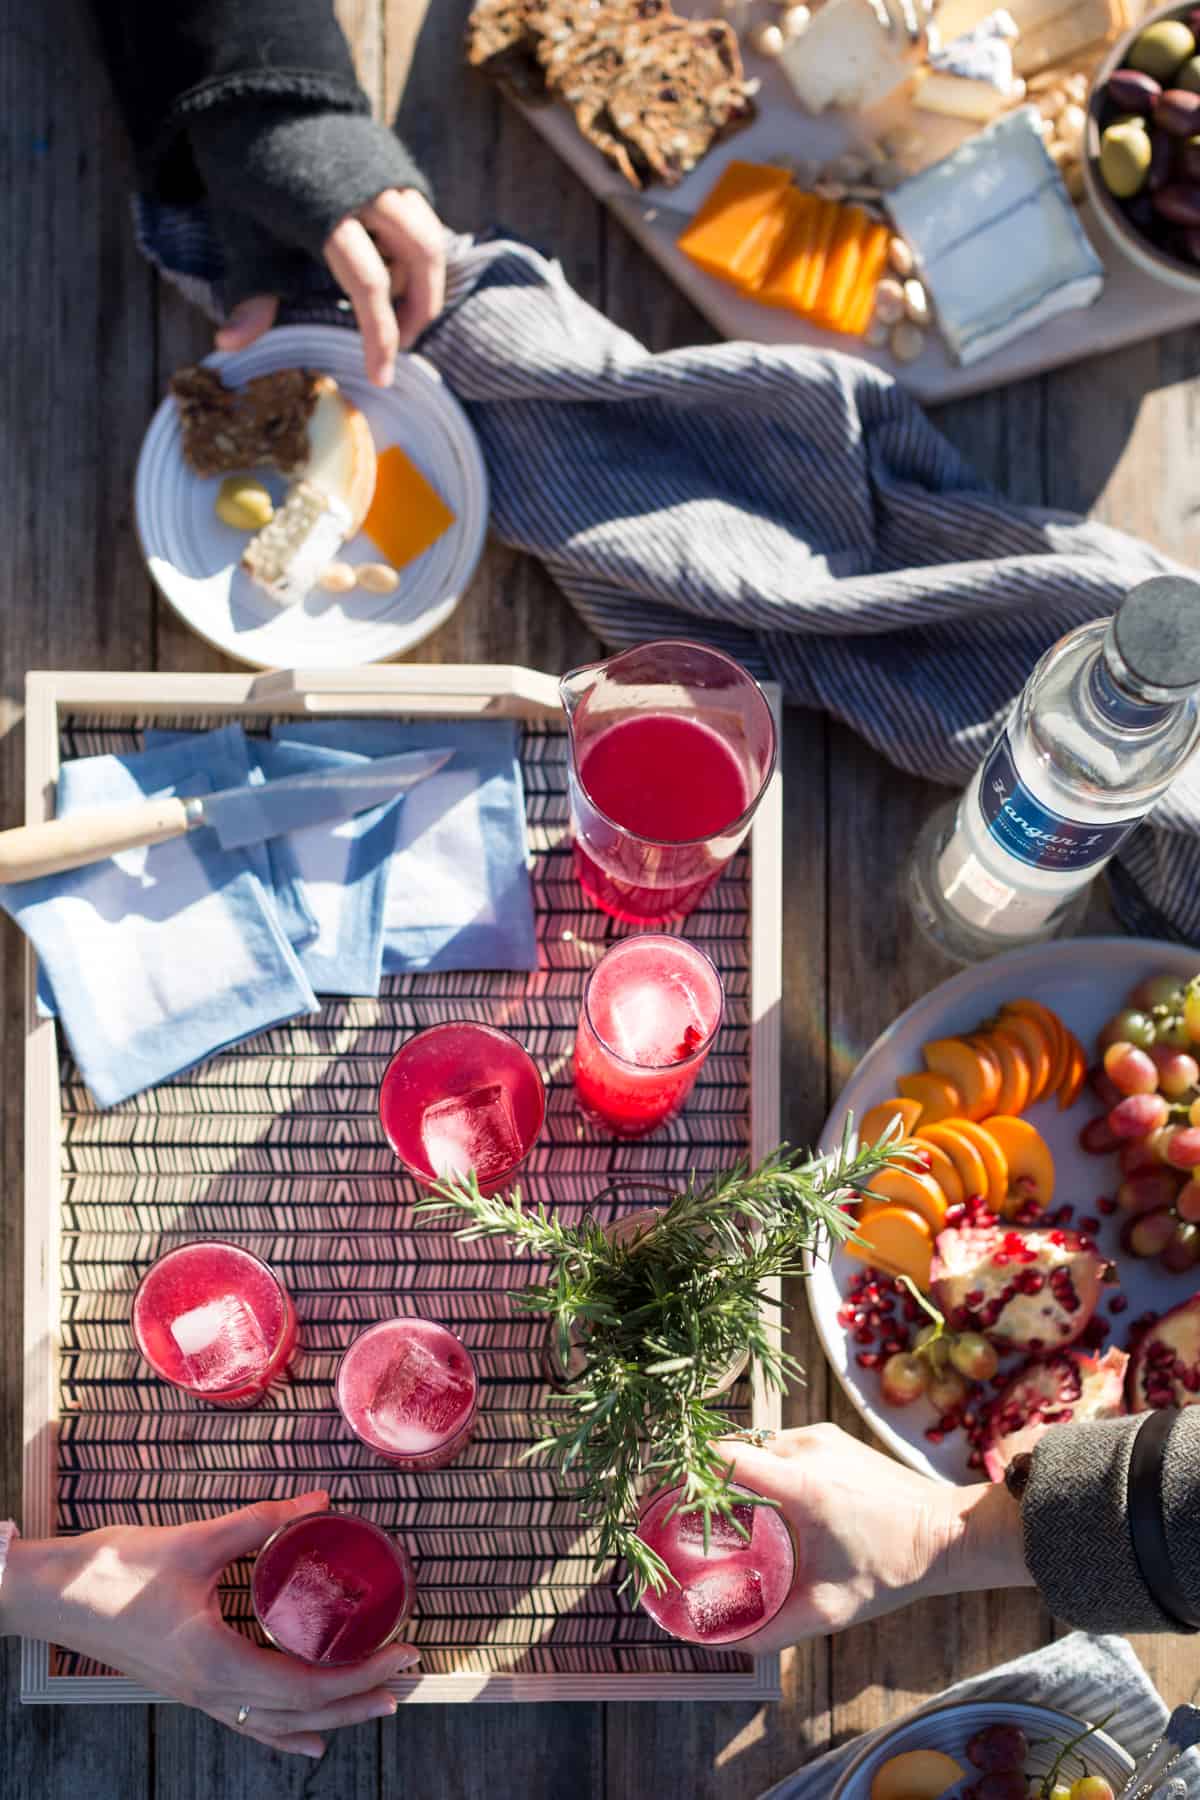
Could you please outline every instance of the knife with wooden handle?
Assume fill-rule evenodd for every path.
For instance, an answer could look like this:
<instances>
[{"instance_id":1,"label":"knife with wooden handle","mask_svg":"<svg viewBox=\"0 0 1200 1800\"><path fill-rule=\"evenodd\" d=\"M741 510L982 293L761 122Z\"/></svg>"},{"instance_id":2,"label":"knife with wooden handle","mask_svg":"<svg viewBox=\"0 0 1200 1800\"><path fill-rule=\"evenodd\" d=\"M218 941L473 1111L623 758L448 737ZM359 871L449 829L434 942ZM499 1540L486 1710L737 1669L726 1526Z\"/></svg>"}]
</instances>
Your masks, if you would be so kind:
<instances>
[{"instance_id":1,"label":"knife with wooden handle","mask_svg":"<svg viewBox=\"0 0 1200 1800\"><path fill-rule=\"evenodd\" d=\"M74 813L67 817L0 832L0 884L35 879L106 859L125 850L160 844L202 827L212 827L223 850L239 849L291 831L342 820L395 799L444 766L454 753L448 748L374 759L201 796L159 798Z\"/></svg>"}]
</instances>

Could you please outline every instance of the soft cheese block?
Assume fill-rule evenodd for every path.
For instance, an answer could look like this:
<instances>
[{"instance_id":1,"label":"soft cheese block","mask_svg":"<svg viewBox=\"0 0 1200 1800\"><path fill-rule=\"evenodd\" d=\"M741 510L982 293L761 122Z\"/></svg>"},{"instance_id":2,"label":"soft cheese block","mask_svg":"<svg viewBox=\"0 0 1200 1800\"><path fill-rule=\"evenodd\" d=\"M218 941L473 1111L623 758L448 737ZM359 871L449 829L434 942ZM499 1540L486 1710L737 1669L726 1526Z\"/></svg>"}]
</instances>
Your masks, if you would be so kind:
<instances>
[{"instance_id":1,"label":"soft cheese block","mask_svg":"<svg viewBox=\"0 0 1200 1800\"><path fill-rule=\"evenodd\" d=\"M780 63L803 108L816 115L830 109L865 111L879 105L914 76L921 60L920 48L903 41L901 32L885 33L867 0L827 0L806 31L783 49Z\"/></svg>"},{"instance_id":2,"label":"soft cheese block","mask_svg":"<svg viewBox=\"0 0 1200 1800\"><path fill-rule=\"evenodd\" d=\"M1103 268L1083 232L1067 192L1039 134L1039 114L1031 107L1020 107L983 130L948 157L908 181L888 196L887 205L898 230L913 250L936 306L940 329L953 354L963 365L977 362L1016 337L1064 311L1092 304L1103 287Z\"/></svg>"},{"instance_id":3,"label":"soft cheese block","mask_svg":"<svg viewBox=\"0 0 1200 1800\"><path fill-rule=\"evenodd\" d=\"M1012 15L1004 10L995 11L973 29L941 49L930 49L929 68L917 91L914 104L918 110L984 123L1024 96L1024 83L1014 76L1012 47L1019 33Z\"/></svg>"},{"instance_id":4,"label":"soft cheese block","mask_svg":"<svg viewBox=\"0 0 1200 1800\"><path fill-rule=\"evenodd\" d=\"M1031 75L1070 59L1100 49L1131 22L1131 14L1123 0L1076 0L1064 7L1055 0L1042 0L1043 7L1034 12L1029 0L1025 0L1025 10L1031 15L1024 20L1017 14L1021 35L1014 54L1014 65L1020 74Z\"/></svg>"}]
</instances>

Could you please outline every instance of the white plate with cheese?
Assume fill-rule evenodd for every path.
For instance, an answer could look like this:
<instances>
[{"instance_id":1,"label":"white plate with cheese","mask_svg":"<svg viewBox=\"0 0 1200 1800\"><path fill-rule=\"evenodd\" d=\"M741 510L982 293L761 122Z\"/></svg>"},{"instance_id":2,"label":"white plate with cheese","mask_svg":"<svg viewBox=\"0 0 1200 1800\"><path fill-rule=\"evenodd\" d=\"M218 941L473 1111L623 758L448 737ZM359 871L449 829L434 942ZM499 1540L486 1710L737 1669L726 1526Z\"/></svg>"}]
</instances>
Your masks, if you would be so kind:
<instances>
[{"instance_id":1,"label":"white plate with cheese","mask_svg":"<svg viewBox=\"0 0 1200 1800\"><path fill-rule=\"evenodd\" d=\"M746 74L760 82L754 122L716 145L676 187L633 191L580 132L566 105L520 103L523 114L725 338L838 351L860 357L900 379L921 401L935 403L975 393L1195 323L1200 314L1197 295L1173 290L1141 270L1113 244L1084 207L1080 221L1104 269L1104 289L1093 305L1060 313L971 364L956 363L936 330L930 333L919 359L907 364L857 338L821 329L786 310L759 304L698 267L676 247L676 239L731 161L818 165L909 127L921 138L919 165L925 166L969 140L981 123L913 110L911 92L902 85L868 116L835 108L814 115L802 108L780 65L751 49L753 28L778 18L776 6L759 1L723 10L739 23ZM1019 14L1027 53L1039 66L1047 57L1074 57L1077 38L1088 35L1087 18L1101 0L1008 0L1008 10ZM850 71L878 88L879 33L864 4L860 20L849 18L828 87L842 94ZM672 0L677 12L699 18L721 14L719 0ZM943 0L955 20L972 18L979 8L959 0ZM992 299L980 270L980 308ZM1080 65L1097 59L1079 45ZM1143 0L1128 0L1132 11L1141 13ZM997 189L1004 187L1004 170L998 170Z\"/></svg>"},{"instance_id":2,"label":"white plate with cheese","mask_svg":"<svg viewBox=\"0 0 1200 1800\"><path fill-rule=\"evenodd\" d=\"M453 612L479 561L488 520L488 483L479 443L463 410L433 367L418 356L400 357L393 386L383 391L366 382L359 334L339 327L308 324L277 328L245 351L206 359L230 388L279 369L306 368L328 374L367 421L377 453L398 445L454 513L454 521L429 548L401 569L396 590L383 594L358 587L336 595L315 587L297 604L281 606L253 582L239 564L248 538L219 519L214 509L220 479L198 477L184 462L178 407L170 396L158 408L142 445L135 478L135 517L144 555L157 586L190 628L215 647L241 662L264 668L335 668L359 666L403 654L440 626ZM366 534L360 531L337 554L353 565L385 560ZM284 477L256 471L278 505L287 485Z\"/></svg>"}]
</instances>

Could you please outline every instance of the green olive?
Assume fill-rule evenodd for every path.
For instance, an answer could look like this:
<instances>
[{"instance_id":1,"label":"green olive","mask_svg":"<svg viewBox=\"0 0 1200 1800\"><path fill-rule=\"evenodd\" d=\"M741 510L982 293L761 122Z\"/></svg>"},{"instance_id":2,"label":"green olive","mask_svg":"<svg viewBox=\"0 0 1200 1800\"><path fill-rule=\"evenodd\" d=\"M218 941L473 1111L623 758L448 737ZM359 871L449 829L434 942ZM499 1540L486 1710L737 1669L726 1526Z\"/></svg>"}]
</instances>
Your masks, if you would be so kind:
<instances>
[{"instance_id":1,"label":"green olive","mask_svg":"<svg viewBox=\"0 0 1200 1800\"><path fill-rule=\"evenodd\" d=\"M1130 199L1140 191L1146 180L1150 167L1152 152L1151 142L1141 119L1118 122L1108 127L1101 137L1100 174L1108 191L1118 199Z\"/></svg>"},{"instance_id":2,"label":"green olive","mask_svg":"<svg viewBox=\"0 0 1200 1800\"><path fill-rule=\"evenodd\" d=\"M1179 70L1173 78L1172 85L1176 88L1187 92L1200 93L1200 56L1194 56Z\"/></svg>"},{"instance_id":3,"label":"green olive","mask_svg":"<svg viewBox=\"0 0 1200 1800\"><path fill-rule=\"evenodd\" d=\"M1178 85L1172 80L1177 70L1197 54L1197 44L1192 32L1182 20L1160 20L1142 31L1135 40L1125 59L1125 65L1153 77L1168 86Z\"/></svg>"},{"instance_id":4,"label":"green olive","mask_svg":"<svg viewBox=\"0 0 1200 1800\"><path fill-rule=\"evenodd\" d=\"M236 530L253 532L268 524L274 516L274 507L269 493L261 483L245 476L229 476L222 480L215 503L216 515L225 523Z\"/></svg>"}]
</instances>

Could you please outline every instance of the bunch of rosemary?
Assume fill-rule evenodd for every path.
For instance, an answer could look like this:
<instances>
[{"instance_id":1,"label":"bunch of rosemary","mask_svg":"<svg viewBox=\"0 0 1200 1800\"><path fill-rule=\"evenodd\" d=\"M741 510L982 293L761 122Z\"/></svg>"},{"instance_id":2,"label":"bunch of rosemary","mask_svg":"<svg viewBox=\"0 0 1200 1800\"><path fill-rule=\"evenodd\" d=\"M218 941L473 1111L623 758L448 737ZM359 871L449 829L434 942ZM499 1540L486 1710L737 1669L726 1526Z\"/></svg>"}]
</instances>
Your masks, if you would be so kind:
<instances>
[{"instance_id":1,"label":"bunch of rosemary","mask_svg":"<svg viewBox=\"0 0 1200 1800\"><path fill-rule=\"evenodd\" d=\"M744 1164L678 1192L646 1231L622 1242L589 1218L568 1226L543 1206L527 1208L518 1187L506 1195L482 1196L474 1177L446 1179L415 1205L423 1213L464 1213L463 1239L499 1236L548 1265L546 1279L510 1296L518 1308L545 1316L565 1371L583 1354L583 1364L527 1455L546 1454L571 1483L584 1525L598 1532L597 1567L612 1555L624 1557L636 1593L665 1587L670 1578L662 1560L636 1535L637 1508L647 1486L683 1486L682 1507L703 1512L706 1541L713 1516L733 1517L727 1462L715 1446L731 1425L711 1391L745 1352L751 1373L776 1389L803 1371L779 1346L772 1322L764 1318L763 1282L804 1272L805 1254L823 1258L854 1229L842 1203L889 1162L908 1159L893 1141L855 1151L849 1125L838 1152L815 1156L780 1150L752 1170Z\"/></svg>"}]
</instances>

